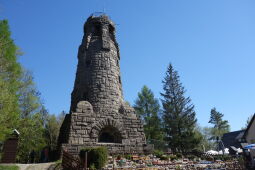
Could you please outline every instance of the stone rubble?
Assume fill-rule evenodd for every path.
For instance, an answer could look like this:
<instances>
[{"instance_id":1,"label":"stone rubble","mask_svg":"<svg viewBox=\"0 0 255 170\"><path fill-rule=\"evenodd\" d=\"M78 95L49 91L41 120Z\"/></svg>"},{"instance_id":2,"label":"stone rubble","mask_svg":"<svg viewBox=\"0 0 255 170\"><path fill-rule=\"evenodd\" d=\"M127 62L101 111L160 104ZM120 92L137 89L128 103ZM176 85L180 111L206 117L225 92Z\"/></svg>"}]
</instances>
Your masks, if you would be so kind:
<instances>
[{"instance_id":1,"label":"stone rubble","mask_svg":"<svg viewBox=\"0 0 255 170\"><path fill-rule=\"evenodd\" d=\"M237 160L225 161L217 161L213 162L207 161L200 160L202 161L192 161L187 159L183 159L171 161L170 160L164 161L157 159L159 158L153 157L141 157L140 159L136 160L130 160L123 158L117 160L110 157L109 162L105 167L104 170L116 169L117 170L123 169L130 170L136 169L147 170L174 170L178 169L187 170L203 170L207 169L222 170L226 169L227 170L242 170L242 167Z\"/></svg>"}]
</instances>

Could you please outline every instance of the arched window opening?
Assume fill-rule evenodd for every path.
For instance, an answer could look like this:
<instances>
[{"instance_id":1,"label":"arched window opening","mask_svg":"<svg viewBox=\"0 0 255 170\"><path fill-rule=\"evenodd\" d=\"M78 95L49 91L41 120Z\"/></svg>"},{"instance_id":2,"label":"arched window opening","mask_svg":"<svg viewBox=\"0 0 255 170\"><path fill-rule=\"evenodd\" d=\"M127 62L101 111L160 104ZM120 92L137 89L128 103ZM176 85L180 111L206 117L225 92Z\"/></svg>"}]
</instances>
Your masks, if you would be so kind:
<instances>
[{"instance_id":1,"label":"arched window opening","mask_svg":"<svg viewBox=\"0 0 255 170\"><path fill-rule=\"evenodd\" d=\"M121 143L122 141L120 132L115 128L111 126L107 126L103 128L100 133L99 136L98 142L101 143Z\"/></svg>"},{"instance_id":2,"label":"arched window opening","mask_svg":"<svg viewBox=\"0 0 255 170\"><path fill-rule=\"evenodd\" d=\"M101 28L100 24L95 24L94 27L94 36L101 36Z\"/></svg>"}]
</instances>

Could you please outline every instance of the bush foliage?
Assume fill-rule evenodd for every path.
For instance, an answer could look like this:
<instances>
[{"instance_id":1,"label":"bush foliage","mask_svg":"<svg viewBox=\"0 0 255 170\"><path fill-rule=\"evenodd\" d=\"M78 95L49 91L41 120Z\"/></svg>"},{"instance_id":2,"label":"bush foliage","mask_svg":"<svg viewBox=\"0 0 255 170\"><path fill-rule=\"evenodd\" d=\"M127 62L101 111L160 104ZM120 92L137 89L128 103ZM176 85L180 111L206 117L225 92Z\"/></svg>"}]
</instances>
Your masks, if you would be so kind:
<instances>
[{"instance_id":1,"label":"bush foliage","mask_svg":"<svg viewBox=\"0 0 255 170\"><path fill-rule=\"evenodd\" d=\"M92 167L96 169L100 169L104 167L107 161L108 155L108 153L106 147L97 147L93 148L85 148L81 149L80 153L80 157L81 159L85 159L85 154L87 151L87 155L88 167L92 168Z\"/></svg>"},{"instance_id":2,"label":"bush foliage","mask_svg":"<svg viewBox=\"0 0 255 170\"><path fill-rule=\"evenodd\" d=\"M161 158L164 153L163 151L159 150L154 150L153 154L158 158Z\"/></svg>"}]
</instances>

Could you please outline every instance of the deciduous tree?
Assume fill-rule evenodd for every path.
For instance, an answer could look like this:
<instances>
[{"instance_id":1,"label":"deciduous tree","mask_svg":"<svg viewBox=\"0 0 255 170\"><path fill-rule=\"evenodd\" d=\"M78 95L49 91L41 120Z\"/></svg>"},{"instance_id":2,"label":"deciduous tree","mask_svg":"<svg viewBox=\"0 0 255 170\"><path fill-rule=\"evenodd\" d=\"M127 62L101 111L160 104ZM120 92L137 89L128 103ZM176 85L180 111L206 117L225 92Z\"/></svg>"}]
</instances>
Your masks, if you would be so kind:
<instances>
[{"instance_id":1,"label":"deciduous tree","mask_svg":"<svg viewBox=\"0 0 255 170\"><path fill-rule=\"evenodd\" d=\"M141 117L144 122L144 129L146 137L149 142L153 142L157 141L158 142L163 140L163 134L161 125L161 121L159 117L160 107L159 103L157 99L156 100L153 93L147 86L143 86L142 90L138 93L138 97L135 102L134 108L135 108L137 114Z\"/></svg>"},{"instance_id":2,"label":"deciduous tree","mask_svg":"<svg viewBox=\"0 0 255 170\"><path fill-rule=\"evenodd\" d=\"M31 151L35 151L37 153L36 157L38 162L39 160L40 152L42 148L46 146L46 141L44 133L45 131L44 123L45 123L44 107L41 101L40 94L37 89L34 83L33 79L34 79L31 72L23 69L22 77L20 79L20 83L21 85L18 92L19 94L19 102L20 114L19 125L18 129L20 132L20 136L18 148L18 155L17 159L21 162L25 163L28 161L29 155Z\"/></svg>"},{"instance_id":3,"label":"deciduous tree","mask_svg":"<svg viewBox=\"0 0 255 170\"><path fill-rule=\"evenodd\" d=\"M64 119L64 117L66 113L63 111L57 116L56 116L53 114L49 114L47 118L45 129L45 136L47 144L51 150L56 150L57 148L59 132L61 126Z\"/></svg>"},{"instance_id":4,"label":"deciduous tree","mask_svg":"<svg viewBox=\"0 0 255 170\"><path fill-rule=\"evenodd\" d=\"M8 20L0 20L0 142L5 140L8 135L12 132L15 127L16 129L19 117L19 112L18 97L17 92L19 88L19 78L21 74L21 66L18 62L17 59L19 51L17 47L11 37L11 33L9 29Z\"/></svg>"},{"instance_id":5,"label":"deciduous tree","mask_svg":"<svg viewBox=\"0 0 255 170\"><path fill-rule=\"evenodd\" d=\"M212 150L216 149L216 145L215 144L212 140L212 129L214 128L210 127L198 127L198 131L200 132L202 136L201 145L203 148L204 149L200 151L206 151L210 150L214 149Z\"/></svg>"}]
</instances>

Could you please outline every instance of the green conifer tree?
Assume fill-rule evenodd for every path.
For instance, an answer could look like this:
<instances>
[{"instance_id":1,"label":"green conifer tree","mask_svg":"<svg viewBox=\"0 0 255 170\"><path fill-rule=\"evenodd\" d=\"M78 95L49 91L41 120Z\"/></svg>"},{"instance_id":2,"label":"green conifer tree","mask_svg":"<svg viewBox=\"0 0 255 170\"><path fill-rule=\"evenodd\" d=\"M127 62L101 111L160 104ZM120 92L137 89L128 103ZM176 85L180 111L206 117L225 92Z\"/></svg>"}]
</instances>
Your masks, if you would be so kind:
<instances>
[{"instance_id":1,"label":"green conifer tree","mask_svg":"<svg viewBox=\"0 0 255 170\"><path fill-rule=\"evenodd\" d=\"M224 120L222 119L224 115L216 110L216 108L212 108L214 109L211 109L211 111L209 123L213 124L214 126L211 133L212 133L212 139L215 140L220 139L223 135L225 133L229 132L230 127L227 120Z\"/></svg>"},{"instance_id":2,"label":"green conifer tree","mask_svg":"<svg viewBox=\"0 0 255 170\"><path fill-rule=\"evenodd\" d=\"M194 110L194 106L191 102L190 98L184 96L185 90L180 81L179 77L178 72L174 70L172 65L170 64L167 69L166 75L163 81L163 88L164 92L161 94L163 98L162 100L163 110L163 119L164 127L166 134L166 141L168 141L169 145L173 152L184 152L189 151L197 147L201 140L201 135L196 134L195 128L197 120L195 116L197 115Z\"/></svg>"}]
</instances>

